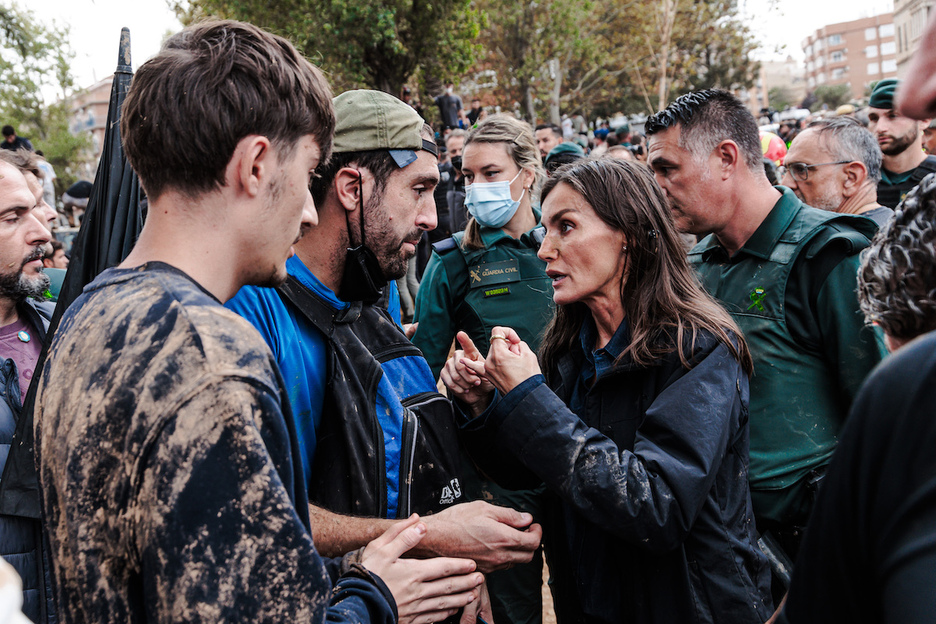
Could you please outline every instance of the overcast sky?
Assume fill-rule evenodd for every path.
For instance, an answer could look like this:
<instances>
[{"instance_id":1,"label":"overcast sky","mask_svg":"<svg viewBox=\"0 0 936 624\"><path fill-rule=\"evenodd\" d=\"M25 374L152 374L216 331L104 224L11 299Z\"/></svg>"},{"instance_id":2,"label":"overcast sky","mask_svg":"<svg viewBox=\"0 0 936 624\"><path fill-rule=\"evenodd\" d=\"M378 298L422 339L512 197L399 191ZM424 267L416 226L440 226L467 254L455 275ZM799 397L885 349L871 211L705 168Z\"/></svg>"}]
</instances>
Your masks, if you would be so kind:
<instances>
[{"instance_id":1,"label":"overcast sky","mask_svg":"<svg viewBox=\"0 0 936 624\"><path fill-rule=\"evenodd\" d=\"M763 60L784 60L788 54L801 61L804 57L800 43L808 36L825 25L849 21L893 11L893 2L889 0L738 0L741 11L763 46L756 56Z\"/></svg>"},{"instance_id":2,"label":"overcast sky","mask_svg":"<svg viewBox=\"0 0 936 624\"><path fill-rule=\"evenodd\" d=\"M77 87L86 87L112 74L117 64L121 28L125 26L130 29L132 62L134 70L146 60L157 53L167 32L175 33L182 27L164 0L32 0L27 3L19 0L18 4L29 8L39 20L47 24L54 23L71 26L69 41L76 56L71 64Z\"/></svg>"},{"instance_id":3,"label":"overcast sky","mask_svg":"<svg viewBox=\"0 0 936 624\"><path fill-rule=\"evenodd\" d=\"M42 22L71 25L71 45L76 55L72 66L78 87L88 86L112 73L116 67L120 28L126 25L131 31L133 69L157 52L166 32L177 32L181 27L164 0L32 0L27 4ZM757 56L762 59L785 58L786 54L802 60L801 41L818 28L828 24L856 19L891 11L893 6L891 0L738 0L742 11L763 45Z\"/></svg>"}]
</instances>

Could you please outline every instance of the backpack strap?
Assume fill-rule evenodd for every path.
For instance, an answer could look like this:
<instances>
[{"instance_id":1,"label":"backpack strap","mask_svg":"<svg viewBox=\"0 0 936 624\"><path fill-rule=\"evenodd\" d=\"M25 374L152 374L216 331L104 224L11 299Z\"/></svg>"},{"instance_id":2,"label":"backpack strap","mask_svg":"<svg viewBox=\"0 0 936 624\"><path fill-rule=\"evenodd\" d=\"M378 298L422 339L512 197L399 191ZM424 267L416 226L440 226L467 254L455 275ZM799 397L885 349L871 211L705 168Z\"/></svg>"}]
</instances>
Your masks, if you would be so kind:
<instances>
[{"instance_id":1,"label":"backpack strap","mask_svg":"<svg viewBox=\"0 0 936 624\"><path fill-rule=\"evenodd\" d=\"M333 336L335 320L335 311L292 275L288 275L286 281L275 289L287 304L291 304L302 313L304 317L329 338Z\"/></svg>"},{"instance_id":2,"label":"backpack strap","mask_svg":"<svg viewBox=\"0 0 936 624\"><path fill-rule=\"evenodd\" d=\"M438 242L432 245L433 249L438 255L441 261L446 274L449 285L459 293L462 289L457 286L459 278L467 284L468 265L466 257L460 245L462 232L459 232L451 237Z\"/></svg>"}]
</instances>

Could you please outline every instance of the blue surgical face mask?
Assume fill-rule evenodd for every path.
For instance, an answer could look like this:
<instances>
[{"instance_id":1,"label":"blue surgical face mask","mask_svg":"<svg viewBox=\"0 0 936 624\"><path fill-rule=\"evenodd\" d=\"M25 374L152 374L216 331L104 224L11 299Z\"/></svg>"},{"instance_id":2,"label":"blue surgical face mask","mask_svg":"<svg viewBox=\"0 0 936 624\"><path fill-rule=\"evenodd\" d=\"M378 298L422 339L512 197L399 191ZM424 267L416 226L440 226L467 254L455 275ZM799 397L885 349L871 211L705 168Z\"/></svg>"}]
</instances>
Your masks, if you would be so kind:
<instances>
[{"instance_id":1,"label":"blue surgical face mask","mask_svg":"<svg viewBox=\"0 0 936 624\"><path fill-rule=\"evenodd\" d=\"M466 187L465 205L469 213L480 225L492 228L500 228L507 224L517 211L526 189L521 194L520 200L512 200L510 186L523 171L522 169L511 181L484 182L475 182Z\"/></svg>"}]
</instances>

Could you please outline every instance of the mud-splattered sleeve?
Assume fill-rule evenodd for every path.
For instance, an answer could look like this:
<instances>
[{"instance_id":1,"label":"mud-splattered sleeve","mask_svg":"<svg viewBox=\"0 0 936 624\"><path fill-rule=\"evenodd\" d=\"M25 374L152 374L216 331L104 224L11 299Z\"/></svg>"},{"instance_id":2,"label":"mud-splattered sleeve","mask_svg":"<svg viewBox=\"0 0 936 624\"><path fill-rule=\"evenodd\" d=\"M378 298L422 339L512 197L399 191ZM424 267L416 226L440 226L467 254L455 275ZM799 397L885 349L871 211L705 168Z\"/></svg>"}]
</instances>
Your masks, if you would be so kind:
<instances>
[{"instance_id":1,"label":"mud-splattered sleeve","mask_svg":"<svg viewBox=\"0 0 936 624\"><path fill-rule=\"evenodd\" d=\"M500 421L496 434L514 443L519 459L563 499L597 525L635 545L657 552L668 552L683 542L706 500L733 434L737 433L742 406L741 388L748 386L740 366L721 343L691 370L682 370L653 401L638 427L633 451L622 448L595 429L588 426L544 384L540 383L507 414L495 409Z\"/></svg>"},{"instance_id":2,"label":"mud-splattered sleeve","mask_svg":"<svg viewBox=\"0 0 936 624\"><path fill-rule=\"evenodd\" d=\"M278 397L251 379L221 378L201 385L150 438L137 466L134 502L132 506L135 554L139 557L147 621L200 622L351 622L390 624L395 620L392 600L374 583L359 577L343 578L334 591L308 533L298 517L262 436L280 429L269 424L282 420ZM271 448L289 448L285 442Z\"/></svg>"}]
</instances>

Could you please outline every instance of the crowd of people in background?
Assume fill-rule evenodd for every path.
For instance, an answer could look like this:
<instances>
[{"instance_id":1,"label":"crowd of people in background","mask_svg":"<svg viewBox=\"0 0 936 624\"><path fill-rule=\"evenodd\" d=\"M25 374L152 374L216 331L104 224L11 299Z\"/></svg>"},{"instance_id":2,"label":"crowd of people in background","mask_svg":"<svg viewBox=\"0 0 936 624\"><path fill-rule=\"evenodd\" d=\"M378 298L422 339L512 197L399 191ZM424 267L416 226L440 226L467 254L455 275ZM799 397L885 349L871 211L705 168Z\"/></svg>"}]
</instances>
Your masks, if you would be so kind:
<instances>
[{"instance_id":1,"label":"crowd of people in background","mask_svg":"<svg viewBox=\"0 0 936 624\"><path fill-rule=\"evenodd\" d=\"M728 91L709 89L685 94L646 120L590 123L579 114L537 125L460 98L451 82L432 100L440 121L434 129L409 88L396 96L363 88L334 95L323 74L282 38L240 21L210 21L185 28L138 70L122 109L123 148L146 193L147 218L130 255L88 284L47 339L58 291L69 265L69 241L53 235L79 227L94 185L79 181L56 198L54 170L29 139L5 125L0 149L0 472L6 475L26 392L36 393L33 461L42 514L0 513L0 555L21 577L22 612L33 622L297 622L542 624L544 561L558 623L925 622L936 613L936 213L935 51L924 45L910 80L876 82L867 104L765 127Z\"/></svg>"}]
</instances>

